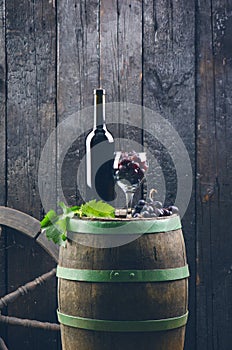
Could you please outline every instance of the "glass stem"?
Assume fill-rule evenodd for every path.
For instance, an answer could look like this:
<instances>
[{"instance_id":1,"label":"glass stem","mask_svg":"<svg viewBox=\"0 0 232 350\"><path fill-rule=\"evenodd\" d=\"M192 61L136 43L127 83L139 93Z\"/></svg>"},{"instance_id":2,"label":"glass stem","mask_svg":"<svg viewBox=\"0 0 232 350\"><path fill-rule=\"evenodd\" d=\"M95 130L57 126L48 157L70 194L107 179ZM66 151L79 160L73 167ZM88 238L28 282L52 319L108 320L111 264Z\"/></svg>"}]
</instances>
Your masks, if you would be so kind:
<instances>
[{"instance_id":1,"label":"glass stem","mask_svg":"<svg viewBox=\"0 0 232 350\"><path fill-rule=\"evenodd\" d=\"M126 195L126 203L127 215L131 216L132 212L132 204L133 200L134 192L130 192L132 191L128 192L127 190Z\"/></svg>"}]
</instances>

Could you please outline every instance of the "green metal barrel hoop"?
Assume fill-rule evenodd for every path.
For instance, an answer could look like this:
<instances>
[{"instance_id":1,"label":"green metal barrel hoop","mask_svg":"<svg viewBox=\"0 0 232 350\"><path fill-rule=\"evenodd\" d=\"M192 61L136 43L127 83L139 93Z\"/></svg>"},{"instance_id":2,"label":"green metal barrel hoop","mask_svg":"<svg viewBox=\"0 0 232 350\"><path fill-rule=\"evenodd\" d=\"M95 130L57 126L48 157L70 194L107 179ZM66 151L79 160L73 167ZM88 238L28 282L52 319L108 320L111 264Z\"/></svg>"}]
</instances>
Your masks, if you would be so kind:
<instances>
[{"instance_id":1,"label":"green metal barrel hoop","mask_svg":"<svg viewBox=\"0 0 232 350\"><path fill-rule=\"evenodd\" d=\"M85 282L98 282L96 283L105 282L112 282L110 283L119 282L155 282L170 281L183 279L189 277L189 272L188 265L184 265L186 266L175 268L164 269L148 270L96 270L80 269L76 269L68 268L60 266L57 267L57 277L59 278L76 281Z\"/></svg>"},{"instance_id":2,"label":"green metal barrel hoop","mask_svg":"<svg viewBox=\"0 0 232 350\"><path fill-rule=\"evenodd\" d=\"M142 220L137 219L129 220L124 221L115 219L107 220L91 220L71 218L67 219L67 229L69 232L73 232L81 234L104 235L104 234L109 235L117 234L128 235L148 234L164 232L172 231L176 230L181 229L181 221L179 215L173 215L166 218L161 218Z\"/></svg>"},{"instance_id":3,"label":"green metal barrel hoop","mask_svg":"<svg viewBox=\"0 0 232 350\"><path fill-rule=\"evenodd\" d=\"M175 329L184 326L187 322L188 316L188 312L181 316L164 319L156 320L127 321L119 321L105 320L86 318L74 316L67 315L57 310L58 319L61 324L72 327L90 330L98 331L121 332L141 332L162 331L166 330Z\"/></svg>"}]
</instances>

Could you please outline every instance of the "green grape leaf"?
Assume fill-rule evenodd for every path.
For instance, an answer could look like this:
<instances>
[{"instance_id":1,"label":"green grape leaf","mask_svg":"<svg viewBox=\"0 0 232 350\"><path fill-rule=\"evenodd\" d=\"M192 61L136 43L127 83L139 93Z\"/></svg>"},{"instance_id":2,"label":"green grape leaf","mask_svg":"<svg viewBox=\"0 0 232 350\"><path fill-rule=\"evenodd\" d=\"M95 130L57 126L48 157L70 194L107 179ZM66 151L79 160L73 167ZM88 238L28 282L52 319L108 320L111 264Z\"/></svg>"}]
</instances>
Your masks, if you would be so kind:
<instances>
[{"instance_id":1,"label":"green grape leaf","mask_svg":"<svg viewBox=\"0 0 232 350\"><path fill-rule=\"evenodd\" d=\"M65 242L67 238L67 219L73 218L74 216L80 218L83 216L94 218L99 218L103 217L108 218L115 218L115 209L110 205L101 201L92 200L92 201L86 203L80 206L67 207L62 201L59 205L62 209L63 213L58 216L54 210L49 211L41 222L41 228L45 231L47 239L52 241L56 244L63 246L67 245Z\"/></svg>"},{"instance_id":2,"label":"green grape leaf","mask_svg":"<svg viewBox=\"0 0 232 350\"><path fill-rule=\"evenodd\" d=\"M80 214L80 208L82 207L78 206L68 207L62 202L60 202L59 205L62 209L63 211L63 215L62 213L61 218L68 218L66 217L72 218L75 214L78 215Z\"/></svg>"},{"instance_id":3,"label":"green grape leaf","mask_svg":"<svg viewBox=\"0 0 232 350\"><path fill-rule=\"evenodd\" d=\"M45 228L51 225L52 225L52 224L58 217L55 211L54 210L50 210L45 216L41 222L40 221L41 227L41 228Z\"/></svg>"},{"instance_id":4,"label":"green grape leaf","mask_svg":"<svg viewBox=\"0 0 232 350\"><path fill-rule=\"evenodd\" d=\"M79 211L81 207L82 206L73 206L70 208L74 213Z\"/></svg>"},{"instance_id":5,"label":"green grape leaf","mask_svg":"<svg viewBox=\"0 0 232 350\"><path fill-rule=\"evenodd\" d=\"M57 224L51 225L45 229L46 233L46 236L48 240L52 240L55 244L57 244L61 246L65 246L67 244L65 243L66 237L66 220L60 220L55 223Z\"/></svg>"},{"instance_id":6,"label":"green grape leaf","mask_svg":"<svg viewBox=\"0 0 232 350\"><path fill-rule=\"evenodd\" d=\"M114 207L113 207L107 203L100 201L92 200L82 205L80 209L81 215L83 215L88 217L99 218L99 217L114 218L115 216L115 211Z\"/></svg>"},{"instance_id":7,"label":"green grape leaf","mask_svg":"<svg viewBox=\"0 0 232 350\"><path fill-rule=\"evenodd\" d=\"M73 217L74 215L74 213L71 208L66 206L63 202L60 202L59 205L62 209L63 211L63 216L66 217Z\"/></svg>"}]
</instances>

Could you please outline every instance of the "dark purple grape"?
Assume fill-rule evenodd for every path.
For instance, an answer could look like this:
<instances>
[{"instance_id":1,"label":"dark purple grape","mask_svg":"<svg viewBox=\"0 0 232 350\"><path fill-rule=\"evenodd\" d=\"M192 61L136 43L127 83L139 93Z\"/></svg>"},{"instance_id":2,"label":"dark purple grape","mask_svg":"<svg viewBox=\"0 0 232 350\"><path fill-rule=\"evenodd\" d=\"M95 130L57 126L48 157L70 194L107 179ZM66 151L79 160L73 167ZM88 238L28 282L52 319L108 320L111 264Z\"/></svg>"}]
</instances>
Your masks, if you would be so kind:
<instances>
[{"instance_id":1,"label":"dark purple grape","mask_svg":"<svg viewBox=\"0 0 232 350\"><path fill-rule=\"evenodd\" d=\"M142 217L147 218L151 217L150 216L150 213L148 211L145 211L141 212Z\"/></svg>"},{"instance_id":2,"label":"dark purple grape","mask_svg":"<svg viewBox=\"0 0 232 350\"><path fill-rule=\"evenodd\" d=\"M148 207L149 207L146 203L143 207L143 211L148 211Z\"/></svg>"},{"instance_id":3,"label":"dark purple grape","mask_svg":"<svg viewBox=\"0 0 232 350\"><path fill-rule=\"evenodd\" d=\"M165 208L163 210L163 216L170 216L171 215L169 210Z\"/></svg>"},{"instance_id":4,"label":"dark purple grape","mask_svg":"<svg viewBox=\"0 0 232 350\"><path fill-rule=\"evenodd\" d=\"M133 171L134 167L133 168L133 163L130 161L129 161L126 166L127 166L127 167L129 171Z\"/></svg>"},{"instance_id":5,"label":"dark purple grape","mask_svg":"<svg viewBox=\"0 0 232 350\"><path fill-rule=\"evenodd\" d=\"M135 154L136 155L132 155L131 160L137 163L139 163L140 158Z\"/></svg>"},{"instance_id":6,"label":"dark purple grape","mask_svg":"<svg viewBox=\"0 0 232 350\"><path fill-rule=\"evenodd\" d=\"M145 172L148 168L148 167L146 163L146 161L144 161L140 163L141 170L142 168Z\"/></svg>"},{"instance_id":7,"label":"dark purple grape","mask_svg":"<svg viewBox=\"0 0 232 350\"><path fill-rule=\"evenodd\" d=\"M145 200L142 199L138 201L138 205L140 206L144 206L146 204Z\"/></svg>"},{"instance_id":8,"label":"dark purple grape","mask_svg":"<svg viewBox=\"0 0 232 350\"><path fill-rule=\"evenodd\" d=\"M120 166L121 165L126 166L127 165L132 162L130 161L132 160L126 159L125 158L121 160L119 164L119 168Z\"/></svg>"},{"instance_id":9,"label":"dark purple grape","mask_svg":"<svg viewBox=\"0 0 232 350\"><path fill-rule=\"evenodd\" d=\"M140 213L141 212L143 207L141 206L136 205L135 208L135 213Z\"/></svg>"},{"instance_id":10,"label":"dark purple grape","mask_svg":"<svg viewBox=\"0 0 232 350\"><path fill-rule=\"evenodd\" d=\"M159 209L163 208L163 206L161 202L159 201L154 201L153 204L153 206Z\"/></svg>"},{"instance_id":11,"label":"dark purple grape","mask_svg":"<svg viewBox=\"0 0 232 350\"><path fill-rule=\"evenodd\" d=\"M179 212L178 208L175 206L170 206L167 208L163 208L162 202L158 201L153 201L151 198L146 201L142 199L138 201L138 203L135 207L135 211L133 215L138 214L136 217L150 218L159 217L169 216L173 214L178 214Z\"/></svg>"},{"instance_id":12,"label":"dark purple grape","mask_svg":"<svg viewBox=\"0 0 232 350\"><path fill-rule=\"evenodd\" d=\"M122 165L120 165L119 168L119 173L122 173L120 174L125 173L127 172L127 170L126 166Z\"/></svg>"},{"instance_id":13,"label":"dark purple grape","mask_svg":"<svg viewBox=\"0 0 232 350\"><path fill-rule=\"evenodd\" d=\"M135 212L132 217L135 218L141 218L141 215L139 213Z\"/></svg>"},{"instance_id":14,"label":"dark purple grape","mask_svg":"<svg viewBox=\"0 0 232 350\"><path fill-rule=\"evenodd\" d=\"M152 206L148 206L148 207L147 211L151 214L152 213L154 213L154 208Z\"/></svg>"},{"instance_id":15,"label":"dark purple grape","mask_svg":"<svg viewBox=\"0 0 232 350\"><path fill-rule=\"evenodd\" d=\"M133 168L136 169L138 169L140 167L139 164L140 163L135 162L131 163L133 164Z\"/></svg>"},{"instance_id":16,"label":"dark purple grape","mask_svg":"<svg viewBox=\"0 0 232 350\"><path fill-rule=\"evenodd\" d=\"M172 214L179 214L179 210L178 207L174 206L170 206L169 205L168 210L172 212Z\"/></svg>"},{"instance_id":17,"label":"dark purple grape","mask_svg":"<svg viewBox=\"0 0 232 350\"><path fill-rule=\"evenodd\" d=\"M157 216L159 217L163 216L164 213L162 208L158 209L157 207L154 211Z\"/></svg>"},{"instance_id":18,"label":"dark purple grape","mask_svg":"<svg viewBox=\"0 0 232 350\"><path fill-rule=\"evenodd\" d=\"M142 162L139 156L135 151L130 151L132 152L122 152L121 155L119 163L119 171L118 178L121 179L126 179L131 185L138 184L144 177L144 173L146 169L146 162Z\"/></svg>"}]
</instances>

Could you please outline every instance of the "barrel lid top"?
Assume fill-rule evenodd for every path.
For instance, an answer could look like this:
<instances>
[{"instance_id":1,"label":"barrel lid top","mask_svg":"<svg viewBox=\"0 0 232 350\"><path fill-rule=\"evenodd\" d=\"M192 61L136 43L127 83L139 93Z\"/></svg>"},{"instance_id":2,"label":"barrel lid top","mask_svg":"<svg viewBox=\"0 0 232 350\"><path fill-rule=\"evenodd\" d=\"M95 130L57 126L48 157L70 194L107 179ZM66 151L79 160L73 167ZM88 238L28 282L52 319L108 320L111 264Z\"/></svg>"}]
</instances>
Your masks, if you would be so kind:
<instances>
[{"instance_id":1,"label":"barrel lid top","mask_svg":"<svg viewBox=\"0 0 232 350\"><path fill-rule=\"evenodd\" d=\"M80 233L99 234L140 234L149 233L164 232L169 231L176 230L181 228L181 224L180 217L176 214L166 217L155 218L127 219L115 218L111 219L105 218L81 218L83 219L73 218L69 219L67 226L68 231Z\"/></svg>"}]
</instances>

